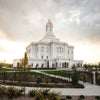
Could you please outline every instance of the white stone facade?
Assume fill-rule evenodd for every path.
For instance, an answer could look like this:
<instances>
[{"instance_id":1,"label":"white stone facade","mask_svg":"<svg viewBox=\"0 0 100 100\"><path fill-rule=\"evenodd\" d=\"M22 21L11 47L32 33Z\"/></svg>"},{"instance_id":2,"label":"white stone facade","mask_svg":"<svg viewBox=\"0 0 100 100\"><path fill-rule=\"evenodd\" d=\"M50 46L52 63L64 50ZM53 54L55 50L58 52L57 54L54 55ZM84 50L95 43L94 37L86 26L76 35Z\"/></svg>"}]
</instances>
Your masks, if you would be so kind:
<instances>
[{"instance_id":1,"label":"white stone facade","mask_svg":"<svg viewBox=\"0 0 100 100\"><path fill-rule=\"evenodd\" d=\"M47 67L52 68L67 68L71 67L75 64L81 64L84 62L79 60L74 60L74 47L70 45L69 46L66 42L62 42L57 38L56 38L53 32L53 25L51 21L50 20L49 18L47 25L46 23L46 34L43 38L43 39L37 42L33 42L26 47L26 51L28 58L28 62L31 66L31 68L49 68Z\"/></svg>"},{"instance_id":2,"label":"white stone facade","mask_svg":"<svg viewBox=\"0 0 100 100\"><path fill-rule=\"evenodd\" d=\"M13 62L13 67L17 67L18 62L19 64L22 63L22 59L14 59Z\"/></svg>"}]
</instances>

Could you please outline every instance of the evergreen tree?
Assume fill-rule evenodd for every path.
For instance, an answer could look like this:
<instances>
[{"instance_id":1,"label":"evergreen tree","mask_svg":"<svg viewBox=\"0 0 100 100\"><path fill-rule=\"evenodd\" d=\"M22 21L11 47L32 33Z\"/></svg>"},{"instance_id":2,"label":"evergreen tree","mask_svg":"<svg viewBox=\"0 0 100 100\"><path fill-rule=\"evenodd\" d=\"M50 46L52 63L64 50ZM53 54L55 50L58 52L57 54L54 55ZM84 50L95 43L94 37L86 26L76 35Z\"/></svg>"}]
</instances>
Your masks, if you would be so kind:
<instances>
[{"instance_id":1,"label":"evergreen tree","mask_svg":"<svg viewBox=\"0 0 100 100\"><path fill-rule=\"evenodd\" d=\"M25 51L24 57L22 61L23 66L24 66L25 68L28 63L27 53Z\"/></svg>"},{"instance_id":2,"label":"evergreen tree","mask_svg":"<svg viewBox=\"0 0 100 100\"><path fill-rule=\"evenodd\" d=\"M78 79L79 81L78 76L78 72L75 70L77 69L75 69L72 76L72 83L73 85L77 85L78 83Z\"/></svg>"}]
</instances>

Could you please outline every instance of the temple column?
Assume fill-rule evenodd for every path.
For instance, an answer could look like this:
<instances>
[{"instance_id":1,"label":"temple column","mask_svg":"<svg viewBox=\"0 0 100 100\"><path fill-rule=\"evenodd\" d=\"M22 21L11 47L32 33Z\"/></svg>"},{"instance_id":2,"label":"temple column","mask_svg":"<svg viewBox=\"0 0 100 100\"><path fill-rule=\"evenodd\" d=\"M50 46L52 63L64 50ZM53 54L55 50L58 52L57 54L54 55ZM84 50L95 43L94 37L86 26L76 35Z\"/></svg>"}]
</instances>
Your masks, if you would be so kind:
<instances>
[{"instance_id":1,"label":"temple column","mask_svg":"<svg viewBox=\"0 0 100 100\"><path fill-rule=\"evenodd\" d=\"M62 67L62 61L61 63L61 69Z\"/></svg>"}]
</instances>

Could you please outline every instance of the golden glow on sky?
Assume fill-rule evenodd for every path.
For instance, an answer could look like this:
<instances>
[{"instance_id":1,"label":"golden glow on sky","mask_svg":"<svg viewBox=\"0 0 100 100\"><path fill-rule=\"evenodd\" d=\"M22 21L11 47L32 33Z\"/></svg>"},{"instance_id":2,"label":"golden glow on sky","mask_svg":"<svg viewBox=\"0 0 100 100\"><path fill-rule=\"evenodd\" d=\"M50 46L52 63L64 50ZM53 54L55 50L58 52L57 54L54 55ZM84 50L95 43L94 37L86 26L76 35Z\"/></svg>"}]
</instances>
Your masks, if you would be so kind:
<instances>
[{"instance_id":1,"label":"golden glow on sky","mask_svg":"<svg viewBox=\"0 0 100 100\"><path fill-rule=\"evenodd\" d=\"M78 60L79 59L85 60L84 61L84 63L96 63L100 62L100 58L99 47L97 51L97 48L95 46L87 45L82 45L78 44L78 45L73 46L75 47L74 50L74 58Z\"/></svg>"},{"instance_id":2,"label":"golden glow on sky","mask_svg":"<svg viewBox=\"0 0 100 100\"><path fill-rule=\"evenodd\" d=\"M25 48L26 45L23 43L12 42L7 40L0 40L0 45L2 48L2 53L0 53L0 62L1 60L3 62L5 58L7 63L12 63L13 61L13 59L18 58L22 58L24 54L25 50L26 46Z\"/></svg>"},{"instance_id":3,"label":"golden glow on sky","mask_svg":"<svg viewBox=\"0 0 100 100\"><path fill-rule=\"evenodd\" d=\"M6 60L6 62L11 63L13 62L13 59L19 58L23 58L24 53L27 45L24 43L20 43L14 42L4 39L5 40L0 40L0 44L3 49L2 53L0 53L0 61L2 61L3 62L5 58ZM99 50L97 50L94 46L84 45L78 44L73 46L75 47L74 50L74 58L77 60L84 60L84 63L95 63L99 62L100 57L99 54Z\"/></svg>"}]
</instances>

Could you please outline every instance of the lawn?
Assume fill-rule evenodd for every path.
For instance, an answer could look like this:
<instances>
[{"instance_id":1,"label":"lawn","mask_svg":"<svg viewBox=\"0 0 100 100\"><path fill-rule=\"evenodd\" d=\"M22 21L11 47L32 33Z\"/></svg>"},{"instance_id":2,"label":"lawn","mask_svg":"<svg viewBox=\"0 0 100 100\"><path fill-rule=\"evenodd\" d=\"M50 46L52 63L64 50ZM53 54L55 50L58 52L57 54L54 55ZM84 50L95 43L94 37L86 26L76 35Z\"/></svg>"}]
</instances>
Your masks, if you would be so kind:
<instances>
[{"instance_id":1,"label":"lawn","mask_svg":"<svg viewBox=\"0 0 100 100\"><path fill-rule=\"evenodd\" d=\"M7 73L6 71L10 71L8 72L10 74L14 74L17 73L16 74L20 72L21 73L25 73L23 71L19 71L19 70L12 69L0 68L0 71L1 73L6 72ZM35 72L30 72L31 75L35 76L46 77L50 77L41 73ZM18 71L16 72L10 72L11 71Z\"/></svg>"},{"instance_id":2,"label":"lawn","mask_svg":"<svg viewBox=\"0 0 100 100\"><path fill-rule=\"evenodd\" d=\"M65 71L42 71L49 74L51 74L56 75L64 77L69 77L70 76L71 78L72 74Z\"/></svg>"},{"instance_id":3,"label":"lawn","mask_svg":"<svg viewBox=\"0 0 100 100\"><path fill-rule=\"evenodd\" d=\"M49 78L50 76L45 75L41 73L35 72L30 72L31 75L36 76L45 77Z\"/></svg>"},{"instance_id":4,"label":"lawn","mask_svg":"<svg viewBox=\"0 0 100 100\"><path fill-rule=\"evenodd\" d=\"M10 69L4 68L0 68L0 71L17 71L14 69Z\"/></svg>"}]
</instances>

